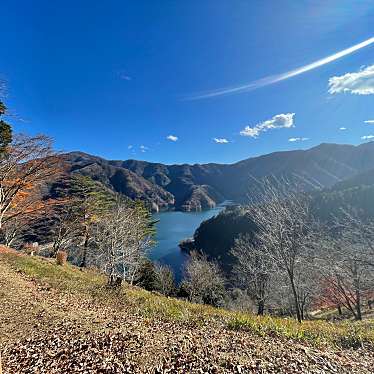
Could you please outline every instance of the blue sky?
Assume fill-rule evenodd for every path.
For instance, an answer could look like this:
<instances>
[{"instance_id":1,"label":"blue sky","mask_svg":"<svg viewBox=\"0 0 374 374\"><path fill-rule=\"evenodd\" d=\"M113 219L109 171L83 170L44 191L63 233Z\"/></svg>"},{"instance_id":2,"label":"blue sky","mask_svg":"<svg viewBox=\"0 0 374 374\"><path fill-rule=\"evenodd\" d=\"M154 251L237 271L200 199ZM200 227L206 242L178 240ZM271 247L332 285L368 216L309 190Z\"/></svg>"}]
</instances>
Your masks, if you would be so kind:
<instances>
[{"instance_id":1,"label":"blue sky","mask_svg":"<svg viewBox=\"0 0 374 374\"><path fill-rule=\"evenodd\" d=\"M198 97L228 87L235 87L302 67L374 37L374 2L370 0L259 1L233 0L172 0L45 1L1 0L2 44L0 62L0 77L7 80L8 95L6 102L17 118L10 118L17 131L48 134L54 138L57 148L64 151L79 150L113 159L135 158L168 163L231 162L272 151L311 147L322 142L330 142L358 144L369 139L361 137L374 135L374 124L364 122L374 120L374 43L315 69L282 81L235 94L202 98Z\"/></svg>"}]
</instances>

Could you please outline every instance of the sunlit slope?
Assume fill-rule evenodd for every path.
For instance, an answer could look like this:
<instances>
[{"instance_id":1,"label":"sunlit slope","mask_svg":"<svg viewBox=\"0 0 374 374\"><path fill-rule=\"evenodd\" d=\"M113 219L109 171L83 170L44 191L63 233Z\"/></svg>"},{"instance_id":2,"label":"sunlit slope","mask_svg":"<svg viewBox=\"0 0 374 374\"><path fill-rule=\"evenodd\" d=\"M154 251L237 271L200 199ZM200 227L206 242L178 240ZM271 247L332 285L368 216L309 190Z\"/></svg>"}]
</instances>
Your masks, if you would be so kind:
<instances>
[{"instance_id":1,"label":"sunlit slope","mask_svg":"<svg viewBox=\"0 0 374 374\"><path fill-rule=\"evenodd\" d=\"M322 369L326 373L372 373L374 338L373 327L370 322L333 324L321 321L306 322L301 325L292 320L265 317L261 318L248 314L236 313L164 297L136 288L125 287L116 291L109 291L106 287L106 278L102 275L91 270L84 271L68 265L63 267L55 265L53 260L20 255L15 252L3 250L0 256L0 292L2 309L0 315L0 338L4 373L27 373L32 372L65 373L84 372L88 373L163 372L183 373L192 372L223 373L254 372L320 373Z\"/></svg>"}]
</instances>

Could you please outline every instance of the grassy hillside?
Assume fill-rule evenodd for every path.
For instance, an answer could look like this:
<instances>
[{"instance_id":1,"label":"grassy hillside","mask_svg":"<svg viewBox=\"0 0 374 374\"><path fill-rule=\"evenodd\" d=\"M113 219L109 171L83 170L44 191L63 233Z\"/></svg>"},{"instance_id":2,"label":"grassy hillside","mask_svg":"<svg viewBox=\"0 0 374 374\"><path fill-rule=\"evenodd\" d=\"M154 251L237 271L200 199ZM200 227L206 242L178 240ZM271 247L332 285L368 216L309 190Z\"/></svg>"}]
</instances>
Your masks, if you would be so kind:
<instances>
[{"instance_id":1,"label":"grassy hillside","mask_svg":"<svg viewBox=\"0 0 374 374\"><path fill-rule=\"evenodd\" d=\"M274 373L321 373L369 373L373 370L370 363L374 361L374 334L372 322L334 324L322 321L312 321L299 324L292 320L267 317L256 317L251 314L231 312L168 298L136 288L125 287L116 291L107 290L105 277L95 271L81 270L69 265L62 267L47 259L20 255L14 252L2 250L0 254L0 297L2 308L0 315L0 343L4 373L28 373L32 372L59 373L124 373L128 372L173 373L203 372L212 373Z\"/></svg>"}]
</instances>

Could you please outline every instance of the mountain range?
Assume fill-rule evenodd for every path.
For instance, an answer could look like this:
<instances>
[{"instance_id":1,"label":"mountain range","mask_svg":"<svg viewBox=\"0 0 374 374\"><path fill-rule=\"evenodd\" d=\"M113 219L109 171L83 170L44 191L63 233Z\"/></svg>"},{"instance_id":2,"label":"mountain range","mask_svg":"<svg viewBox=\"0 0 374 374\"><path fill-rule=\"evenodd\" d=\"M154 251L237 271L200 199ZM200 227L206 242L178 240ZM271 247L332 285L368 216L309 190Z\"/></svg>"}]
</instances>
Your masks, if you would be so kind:
<instances>
[{"instance_id":1,"label":"mountain range","mask_svg":"<svg viewBox=\"0 0 374 374\"><path fill-rule=\"evenodd\" d=\"M90 177L114 191L121 193L133 199L139 199L144 201L155 211L172 209L186 211L196 211L210 208L228 199L239 203L247 201L253 183L253 178L258 179L268 176L282 176L290 179L297 178L304 181L302 188L307 190L328 188L356 178L367 178L366 173L374 168L374 141L356 146L324 143L310 149L278 152L251 158L232 164L193 164L170 165L133 160L108 160L81 152L73 152L64 154L68 172L72 174L79 173Z\"/></svg>"}]
</instances>

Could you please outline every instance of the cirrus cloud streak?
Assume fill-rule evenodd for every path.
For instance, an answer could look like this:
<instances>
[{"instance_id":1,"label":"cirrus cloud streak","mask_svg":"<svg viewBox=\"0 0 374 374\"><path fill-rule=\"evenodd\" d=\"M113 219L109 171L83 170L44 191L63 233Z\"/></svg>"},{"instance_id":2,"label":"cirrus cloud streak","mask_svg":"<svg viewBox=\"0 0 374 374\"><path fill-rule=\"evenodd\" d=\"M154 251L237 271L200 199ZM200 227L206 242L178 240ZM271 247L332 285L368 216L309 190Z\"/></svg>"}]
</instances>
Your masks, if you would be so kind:
<instances>
[{"instance_id":1,"label":"cirrus cloud streak","mask_svg":"<svg viewBox=\"0 0 374 374\"><path fill-rule=\"evenodd\" d=\"M346 49L306 65L280 74L272 75L263 78L246 84L214 90L190 97L185 98L185 100L194 100L205 99L224 95L241 93L257 89L258 88L266 86L291 78L307 72L337 60L374 43L374 36L362 42L354 45Z\"/></svg>"}]
</instances>

